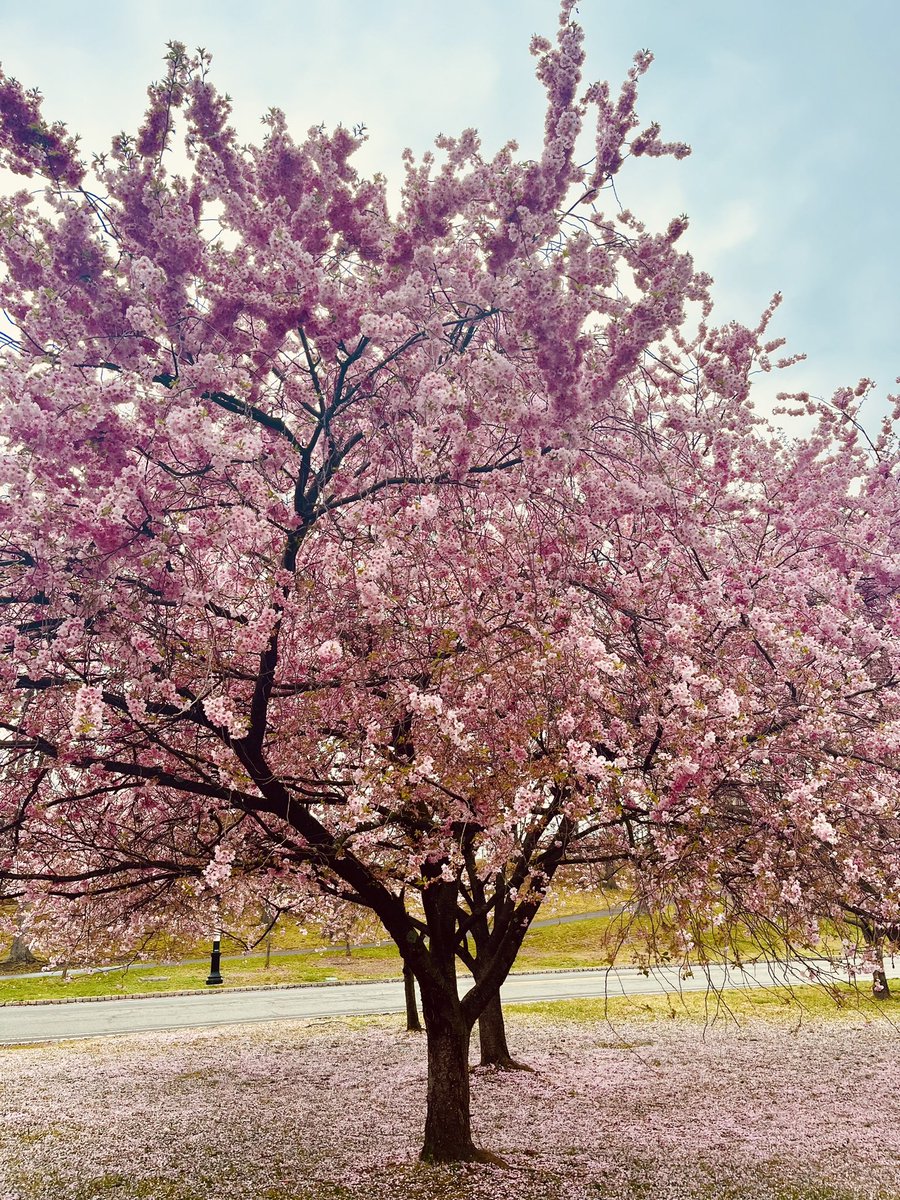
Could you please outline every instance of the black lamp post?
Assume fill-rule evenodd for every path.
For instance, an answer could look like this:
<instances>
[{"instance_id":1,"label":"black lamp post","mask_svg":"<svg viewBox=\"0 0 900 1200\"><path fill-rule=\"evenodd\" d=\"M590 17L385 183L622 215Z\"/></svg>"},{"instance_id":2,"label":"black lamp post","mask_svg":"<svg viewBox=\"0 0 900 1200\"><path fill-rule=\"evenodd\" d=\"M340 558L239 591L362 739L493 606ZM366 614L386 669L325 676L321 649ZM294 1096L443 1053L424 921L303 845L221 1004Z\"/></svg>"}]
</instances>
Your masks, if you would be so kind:
<instances>
[{"instance_id":1,"label":"black lamp post","mask_svg":"<svg viewBox=\"0 0 900 1200\"><path fill-rule=\"evenodd\" d=\"M210 973L206 981L206 985L220 985L224 982L220 969L220 961L221 953L220 938L218 935L213 939L211 956Z\"/></svg>"},{"instance_id":2,"label":"black lamp post","mask_svg":"<svg viewBox=\"0 0 900 1200\"><path fill-rule=\"evenodd\" d=\"M223 984L223 978L220 970L221 948L221 931L218 925L218 914L217 917L217 926L214 933L212 947L210 969L210 973L206 981L206 985L211 986Z\"/></svg>"}]
</instances>

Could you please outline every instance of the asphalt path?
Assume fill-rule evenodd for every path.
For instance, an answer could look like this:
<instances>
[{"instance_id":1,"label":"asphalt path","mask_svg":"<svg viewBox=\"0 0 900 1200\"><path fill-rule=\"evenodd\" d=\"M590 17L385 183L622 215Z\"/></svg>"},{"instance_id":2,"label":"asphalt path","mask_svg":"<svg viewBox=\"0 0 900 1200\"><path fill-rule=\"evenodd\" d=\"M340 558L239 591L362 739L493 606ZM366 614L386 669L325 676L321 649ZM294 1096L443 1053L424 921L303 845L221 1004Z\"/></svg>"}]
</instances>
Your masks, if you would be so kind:
<instances>
[{"instance_id":1,"label":"asphalt path","mask_svg":"<svg viewBox=\"0 0 900 1200\"><path fill-rule=\"evenodd\" d=\"M401 1013L405 1008L401 981L357 984L319 985L255 990L213 991L209 993L57 1004L7 1005L0 1007L0 1044L19 1044L142 1032L254 1023L278 1020L319 1020L337 1017ZM684 978L677 968L658 968L647 974L632 968L511 975L500 992L505 1004L610 996L643 995L808 984L811 968L823 980L847 978L834 973L823 960L805 964L756 963L743 969L713 966ZM900 976L900 962L888 974ZM469 979L460 979L464 988Z\"/></svg>"}]
</instances>

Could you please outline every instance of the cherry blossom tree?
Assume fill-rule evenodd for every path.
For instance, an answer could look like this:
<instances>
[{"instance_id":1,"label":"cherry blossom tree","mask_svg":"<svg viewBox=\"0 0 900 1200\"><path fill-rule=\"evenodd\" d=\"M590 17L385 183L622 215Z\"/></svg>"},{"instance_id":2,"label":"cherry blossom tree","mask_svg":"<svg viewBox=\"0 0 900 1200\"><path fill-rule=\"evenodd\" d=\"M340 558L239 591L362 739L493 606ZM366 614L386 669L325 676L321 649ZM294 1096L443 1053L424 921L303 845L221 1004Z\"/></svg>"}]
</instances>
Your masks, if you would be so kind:
<instances>
[{"instance_id":1,"label":"cherry blossom tree","mask_svg":"<svg viewBox=\"0 0 900 1200\"><path fill-rule=\"evenodd\" d=\"M409 869L423 880L424 921L414 917L363 845L348 847L350 796L309 774L308 761L321 755L323 712L311 727L294 726L307 698L327 697L344 653L335 626L343 597L327 592L331 561L358 528L384 538L408 533L439 488L459 492L503 476L516 496L541 482L543 460L615 411L614 393L645 351L681 321L686 300L703 297L705 283L675 246L683 222L659 237L597 215L590 204L628 153L685 152L660 143L655 126L635 136L634 89L650 58L640 57L617 101L600 85L578 93L583 41L565 3L557 43L533 42L548 100L545 149L539 162L516 163L511 145L486 161L474 133L438 141L445 163L408 161L400 213L390 216L382 182L360 179L348 160L359 140L343 129L292 142L279 112L270 112L263 146L241 148L228 124L228 105L207 80L208 60L174 44L138 136L116 138L111 155L96 161L91 187L64 130L44 125L35 95L2 80L4 164L48 182L39 200L23 191L7 200L3 227L3 303L15 328L1 372L7 433L3 486L6 729L5 824L12 840L7 873L27 873L17 838L104 817L112 844L162 818L223 808L248 814L313 871L377 912L419 980L429 1041L429 1106L423 1154L436 1158L471 1156L466 1055L469 1028L509 967L538 898L508 922L490 973L460 1002L454 977L456 886L437 839L424 836ZM597 156L588 168L576 166L575 145L589 107L596 113ZM188 169L181 175L167 171L176 114L183 119ZM87 863L64 880L89 886L99 868ZM630 298L617 287L622 270L635 278ZM540 862L549 869L560 855L552 843ZM603 365L585 377L588 355Z\"/></svg>"},{"instance_id":2,"label":"cherry blossom tree","mask_svg":"<svg viewBox=\"0 0 900 1200\"><path fill-rule=\"evenodd\" d=\"M870 383L864 379L856 390L839 391L809 438L788 444L770 436L717 436L718 449L693 481L682 442L679 489L691 501L665 537L649 543L657 557L645 566L628 603L632 621L630 658L639 686L630 698L622 765L630 776L628 822L637 845L635 884L658 910L669 905L684 951L692 949L692 935L736 917L784 945L815 946L824 927L844 924L847 915L874 933L895 927L900 891L896 745L898 669L895 531L897 454L889 420L876 443L864 437L857 415ZM615 554L619 604L624 600L622 563L630 557L621 549ZM814 410L807 397L795 397L795 404ZM722 453L731 439L735 454Z\"/></svg>"},{"instance_id":3,"label":"cherry blossom tree","mask_svg":"<svg viewBox=\"0 0 900 1200\"><path fill-rule=\"evenodd\" d=\"M678 247L685 219L654 235L629 213L600 211L627 156L687 153L636 122L636 88L650 55L639 55L617 98L605 84L581 85L582 33L563 0L556 42L532 42L548 106L541 158L520 163L511 144L487 159L473 130L437 142L440 157L408 158L399 211L390 213L383 181L360 178L350 160L360 138L343 129L292 140L281 112L269 112L261 146L240 146L204 55L173 44L142 127L86 170L63 127L44 123L36 95L0 78L1 162L45 186L7 198L0 230L2 304L11 322L0 372L4 422L0 522L4 646L0 871L10 887L86 897L218 897L242 873L364 906L380 919L419 985L429 1047L424 1158L477 1158L469 1124L469 1033L497 994L558 867L565 862L627 862L657 900L718 921L724 895L733 908L812 921L841 893L897 904L896 800L879 789L892 775L893 585L877 586L887 617L873 622L863 581L887 549L888 523L867 463L833 422L799 450L781 442L751 413L749 375L771 367L766 314L757 329L709 326L708 281ZM860 785L861 743L876 725L881 740L870 784ZM472 966L475 984L459 997L457 958ZM183 131L184 170L173 170L176 120ZM593 154L585 166L578 139L594 134Z\"/></svg>"}]
</instances>

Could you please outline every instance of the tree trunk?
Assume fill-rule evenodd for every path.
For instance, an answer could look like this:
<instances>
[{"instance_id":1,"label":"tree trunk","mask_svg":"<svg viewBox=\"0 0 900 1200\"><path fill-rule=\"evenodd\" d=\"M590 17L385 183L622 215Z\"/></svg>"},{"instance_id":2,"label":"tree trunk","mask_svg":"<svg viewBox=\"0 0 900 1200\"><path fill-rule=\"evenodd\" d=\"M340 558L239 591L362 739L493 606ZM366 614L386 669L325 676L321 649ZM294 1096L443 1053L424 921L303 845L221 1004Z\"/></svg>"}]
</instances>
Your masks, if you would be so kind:
<instances>
[{"instance_id":1,"label":"tree trunk","mask_svg":"<svg viewBox=\"0 0 900 1200\"><path fill-rule=\"evenodd\" d=\"M406 1025L407 1031L420 1032L422 1027L419 1017L416 1000L415 979L412 970L408 965L404 964L403 973L406 1014Z\"/></svg>"},{"instance_id":2,"label":"tree trunk","mask_svg":"<svg viewBox=\"0 0 900 1200\"><path fill-rule=\"evenodd\" d=\"M480 1051L481 1056L480 1065L494 1067L505 1070L533 1070L527 1064L517 1061L511 1056L506 1039L505 1022L499 992L489 1001L478 1020Z\"/></svg>"},{"instance_id":3,"label":"tree trunk","mask_svg":"<svg viewBox=\"0 0 900 1200\"><path fill-rule=\"evenodd\" d=\"M21 934L17 934L13 939L9 953L7 957L4 961L4 965L28 965L35 964L38 960L32 952L26 940Z\"/></svg>"},{"instance_id":4,"label":"tree trunk","mask_svg":"<svg viewBox=\"0 0 900 1200\"><path fill-rule=\"evenodd\" d=\"M478 1022L481 1065L508 1068L513 1065L506 1040L505 1025L499 991L492 998L482 1012Z\"/></svg>"},{"instance_id":5,"label":"tree trunk","mask_svg":"<svg viewBox=\"0 0 900 1200\"><path fill-rule=\"evenodd\" d=\"M873 974L872 990L873 998L877 1001L886 1001L890 999L891 995L884 966L883 954L879 946L876 949L876 964Z\"/></svg>"},{"instance_id":6,"label":"tree trunk","mask_svg":"<svg viewBox=\"0 0 900 1200\"><path fill-rule=\"evenodd\" d=\"M422 1160L430 1162L475 1161L481 1158L472 1141L470 1113L469 1058L470 1031L460 1013L458 999L447 994L438 983L419 979L427 1038L428 1081L427 1086L427 1109L423 1147L420 1156Z\"/></svg>"},{"instance_id":7,"label":"tree trunk","mask_svg":"<svg viewBox=\"0 0 900 1200\"><path fill-rule=\"evenodd\" d=\"M872 987L874 999L878 1001L885 1001L891 999L891 993L889 988L885 971L882 969L876 969L873 974L873 982Z\"/></svg>"},{"instance_id":8,"label":"tree trunk","mask_svg":"<svg viewBox=\"0 0 900 1200\"><path fill-rule=\"evenodd\" d=\"M471 1135L468 1050L469 1046L469 1033L462 1024L441 1023L437 1029L433 1025L428 1031L428 1066L427 1111L423 1146L420 1157L426 1162L471 1161L478 1157Z\"/></svg>"},{"instance_id":9,"label":"tree trunk","mask_svg":"<svg viewBox=\"0 0 900 1200\"><path fill-rule=\"evenodd\" d=\"M885 935L890 937L891 929L879 926L866 920L862 920L857 923L857 927L861 930L865 943L870 950L875 964L873 971L872 992L875 1001L886 1001L890 999L891 995L884 966L883 950Z\"/></svg>"}]
</instances>

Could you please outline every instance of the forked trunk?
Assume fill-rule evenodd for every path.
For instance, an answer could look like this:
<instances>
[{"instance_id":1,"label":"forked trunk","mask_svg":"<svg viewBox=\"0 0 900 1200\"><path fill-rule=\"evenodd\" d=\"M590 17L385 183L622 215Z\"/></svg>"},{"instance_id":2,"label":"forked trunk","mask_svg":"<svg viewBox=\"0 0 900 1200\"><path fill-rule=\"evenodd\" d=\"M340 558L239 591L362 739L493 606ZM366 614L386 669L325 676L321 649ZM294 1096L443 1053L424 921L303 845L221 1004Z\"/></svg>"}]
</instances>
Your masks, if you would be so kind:
<instances>
[{"instance_id":1,"label":"forked trunk","mask_svg":"<svg viewBox=\"0 0 900 1200\"><path fill-rule=\"evenodd\" d=\"M499 991L489 1001L478 1019L481 1066L490 1066L506 1070L532 1070L526 1064L518 1062L511 1056L506 1039L505 1023Z\"/></svg>"},{"instance_id":2,"label":"forked trunk","mask_svg":"<svg viewBox=\"0 0 900 1200\"><path fill-rule=\"evenodd\" d=\"M469 1070L468 1062L470 1031L461 1015L458 1002L433 984L423 984L420 979L423 1012L427 1037L428 1080L427 1085L427 1109L423 1147L420 1157L428 1162L474 1161L480 1158L471 1137Z\"/></svg>"},{"instance_id":3,"label":"forked trunk","mask_svg":"<svg viewBox=\"0 0 900 1200\"><path fill-rule=\"evenodd\" d=\"M492 997L478 1019L481 1066L510 1067L512 1062L506 1039L505 1026L499 992Z\"/></svg>"},{"instance_id":4,"label":"forked trunk","mask_svg":"<svg viewBox=\"0 0 900 1200\"><path fill-rule=\"evenodd\" d=\"M8 957L3 961L3 965L13 967L36 964L39 960L32 951L25 932L25 926L27 914L27 905L20 902L16 905L15 920L15 932L9 952Z\"/></svg>"}]
</instances>

